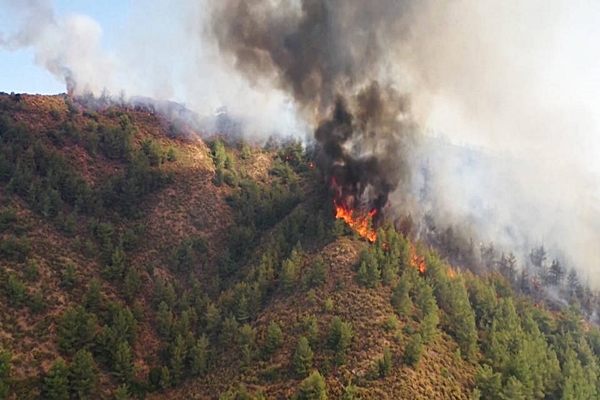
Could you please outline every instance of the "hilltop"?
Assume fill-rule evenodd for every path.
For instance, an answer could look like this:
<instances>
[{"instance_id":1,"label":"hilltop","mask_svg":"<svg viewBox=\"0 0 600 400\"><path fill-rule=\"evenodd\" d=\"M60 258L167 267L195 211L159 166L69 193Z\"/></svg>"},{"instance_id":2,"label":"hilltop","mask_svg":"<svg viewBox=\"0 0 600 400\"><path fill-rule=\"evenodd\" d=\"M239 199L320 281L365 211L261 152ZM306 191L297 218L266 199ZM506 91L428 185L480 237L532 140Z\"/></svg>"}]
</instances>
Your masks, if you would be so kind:
<instances>
[{"instance_id":1,"label":"hilltop","mask_svg":"<svg viewBox=\"0 0 600 400\"><path fill-rule=\"evenodd\" d=\"M489 252L470 256L469 270L453 267L450 262L464 254L447 231L426 244L385 224L377 230L373 244L336 219L328 187L299 142L270 140L262 147L219 132L197 132L148 108L111 103L89 109L70 96L0 95L0 102L0 304L0 398L23 399L107 398L296 399L526 399L593 399L600 393L600 331L582 317L596 306L585 303L584 287L573 281L563 290L572 290L573 304L562 310L548 310L533 289L526 297L514 265L504 257L500 268L488 268L497 261Z\"/></svg>"}]
</instances>

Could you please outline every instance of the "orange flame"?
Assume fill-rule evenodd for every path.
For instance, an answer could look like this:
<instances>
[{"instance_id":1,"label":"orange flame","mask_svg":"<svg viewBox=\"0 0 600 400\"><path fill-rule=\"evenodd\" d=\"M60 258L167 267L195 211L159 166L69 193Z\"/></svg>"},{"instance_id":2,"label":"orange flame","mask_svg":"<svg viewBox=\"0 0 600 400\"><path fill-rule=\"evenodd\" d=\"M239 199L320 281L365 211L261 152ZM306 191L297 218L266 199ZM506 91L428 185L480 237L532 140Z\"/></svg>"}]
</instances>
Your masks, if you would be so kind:
<instances>
[{"instance_id":1,"label":"orange flame","mask_svg":"<svg viewBox=\"0 0 600 400\"><path fill-rule=\"evenodd\" d=\"M358 216L355 215L356 213L344 206L334 202L336 213L336 219L342 219L354 230L361 236L365 238L371 242L375 242L377 235L375 230L369 226L370 219L374 217L376 213L375 209L369 212L368 215Z\"/></svg>"},{"instance_id":2,"label":"orange flame","mask_svg":"<svg viewBox=\"0 0 600 400\"><path fill-rule=\"evenodd\" d=\"M447 273L448 277L453 278L455 278L456 274L453 268L448 268Z\"/></svg>"},{"instance_id":3,"label":"orange flame","mask_svg":"<svg viewBox=\"0 0 600 400\"><path fill-rule=\"evenodd\" d=\"M426 265L424 257L420 257L417 253L415 248L411 241L410 243L409 241L409 246L411 257L410 262L411 266L418 269L421 274L425 273L426 269Z\"/></svg>"}]
</instances>

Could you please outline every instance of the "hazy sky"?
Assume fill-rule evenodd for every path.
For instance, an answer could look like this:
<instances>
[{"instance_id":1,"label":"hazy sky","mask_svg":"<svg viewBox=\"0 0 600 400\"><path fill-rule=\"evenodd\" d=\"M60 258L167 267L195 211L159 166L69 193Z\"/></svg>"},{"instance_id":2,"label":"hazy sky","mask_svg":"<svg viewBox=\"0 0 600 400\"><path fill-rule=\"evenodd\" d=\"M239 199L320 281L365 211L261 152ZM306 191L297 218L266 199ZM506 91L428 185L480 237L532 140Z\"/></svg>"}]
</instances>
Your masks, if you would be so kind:
<instances>
[{"instance_id":1,"label":"hazy sky","mask_svg":"<svg viewBox=\"0 0 600 400\"><path fill-rule=\"evenodd\" d=\"M564 243L579 264L596 275L600 258L600 226L596 226L599 203L588 200L599 193L598 186L600 163L600 0L355 0L351 3L329 0L334 13L349 4L350 9L361 7L358 16L404 9L396 2L405 1L408 12L398 16L404 25L401 36L388 36L382 66L372 72L373 78L395 83L409 94L414 115L423 126L431 127L450 141L509 155L501 160L521 159L523 163L495 166L497 181L479 170L471 170L455 175L452 160L445 154L426 154L437 170L440 183L438 194L444 205L461 220L472 216L474 197L497 211L495 226L485 215L479 216L482 227L522 226L536 240L546 243ZM304 133L307 122L295 113L293 98L267 74L257 81L248 81L235 69L236 59L218 51L210 25L211 10L226 3L222 0L78 0L0 0L0 92L64 93L65 70L71 71L79 85L77 91L91 90L97 93L106 86L114 95L122 89L129 95L142 95L182 102L197 113L210 116L218 106L227 105L231 114L242 119L245 133L265 138L273 132ZM278 16L282 4L298 8L299 0L271 0L260 2ZM540 215L535 218L526 210L536 210ZM501 232L487 236L500 238Z\"/></svg>"},{"instance_id":2,"label":"hazy sky","mask_svg":"<svg viewBox=\"0 0 600 400\"><path fill-rule=\"evenodd\" d=\"M49 94L59 93L65 91L64 83L60 82L42 66L35 64L33 50L29 48L12 51L7 51L0 48L0 91L9 92L19 92ZM57 14L61 15L76 14L88 15L99 23L102 28L102 34L101 41L102 47L108 51L115 48L119 37L119 33L123 31L130 8L130 0L56 0L54 3ZM16 28L15 19L13 13L4 1L0 1L0 31L9 36ZM25 2L29 0L17 0Z\"/></svg>"}]
</instances>

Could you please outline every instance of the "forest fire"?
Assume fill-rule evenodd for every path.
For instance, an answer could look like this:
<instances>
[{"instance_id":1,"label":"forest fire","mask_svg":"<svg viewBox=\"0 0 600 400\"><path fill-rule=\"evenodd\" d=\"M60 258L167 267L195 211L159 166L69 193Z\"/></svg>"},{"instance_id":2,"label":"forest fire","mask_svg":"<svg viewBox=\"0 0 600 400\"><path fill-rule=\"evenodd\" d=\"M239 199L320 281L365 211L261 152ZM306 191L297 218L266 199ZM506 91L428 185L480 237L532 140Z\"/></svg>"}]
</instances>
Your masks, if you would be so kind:
<instances>
[{"instance_id":1,"label":"forest fire","mask_svg":"<svg viewBox=\"0 0 600 400\"><path fill-rule=\"evenodd\" d=\"M357 212L336 201L334 201L336 212L336 219L342 219L354 230L361 236L365 238L371 242L375 241L377 236L376 231L371 225L371 220L376 214L377 210L373 209L366 215L357 215Z\"/></svg>"},{"instance_id":2,"label":"forest fire","mask_svg":"<svg viewBox=\"0 0 600 400\"><path fill-rule=\"evenodd\" d=\"M425 273L426 269L426 265L424 257L418 255L416 250L414 246L410 241L409 243L410 253L411 257L410 258L410 262L411 266L418 269L421 274Z\"/></svg>"}]
</instances>

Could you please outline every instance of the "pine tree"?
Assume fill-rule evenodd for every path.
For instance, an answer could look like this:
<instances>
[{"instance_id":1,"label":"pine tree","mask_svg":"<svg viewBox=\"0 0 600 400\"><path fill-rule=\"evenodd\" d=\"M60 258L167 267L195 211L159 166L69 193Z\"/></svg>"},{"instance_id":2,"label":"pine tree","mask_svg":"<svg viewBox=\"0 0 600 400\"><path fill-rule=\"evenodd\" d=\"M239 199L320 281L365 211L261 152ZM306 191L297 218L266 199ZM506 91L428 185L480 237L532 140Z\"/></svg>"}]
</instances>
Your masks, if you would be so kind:
<instances>
[{"instance_id":1,"label":"pine tree","mask_svg":"<svg viewBox=\"0 0 600 400\"><path fill-rule=\"evenodd\" d=\"M381 270L378 262L375 256L372 251L363 251L360 258L359 267L357 275L357 279L359 283L367 287L373 288L379 285L381 281Z\"/></svg>"},{"instance_id":2,"label":"pine tree","mask_svg":"<svg viewBox=\"0 0 600 400\"><path fill-rule=\"evenodd\" d=\"M187 347L185 342L182 336L178 335L175 340L171 353L170 364L170 369L172 378L172 382L176 385L180 383L183 377L184 373L185 362L187 355Z\"/></svg>"},{"instance_id":3,"label":"pine tree","mask_svg":"<svg viewBox=\"0 0 600 400\"><path fill-rule=\"evenodd\" d=\"M428 344L436 338L438 333L437 326L439 322L439 317L437 311L431 312L424 317L420 324L419 333L421 334L424 344Z\"/></svg>"},{"instance_id":4,"label":"pine tree","mask_svg":"<svg viewBox=\"0 0 600 400\"><path fill-rule=\"evenodd\" d=\"M206 333L211 337L215 336L220 332L221 319L220 310L213 304L211 303L206 307L205 318L206 323L205 328Z\"/></svg>"},{"instance_id":5,"label":"pine tree","mask_svg":"<svg viewBox=\"0 0 600 400\"><path fill-rule=\"evenodd\" d=\"M517 275L517 263L515 255L512 252L507 256L503 253L499 262L499 271L506 279L511 285L515 283Z\"/></svg>"},{"instance_id":6,"label":"pine tree","mask_svg":"<svg viewBox=\"0 0 600 400\"><path fill-rule=\"evenodd\" d=\"M312 367L313 357L313 352L310 346L307 338L303 336L299 341L294 354L293 365L294 363L295 372L302 378L307 377L309 372Z\"/></svg>"},{"instance_id":7,"label":"pine tree","mask_svg":"<svg viewBox=\"0 0 600 400\"><path fill-rule=\"evenodd\" d=\"M475 359L477 352L477 341L478 337L476 328L475 315L471 306L466 288L462 280L458 279L454 280L450 280L446 288L447 292L446 297L446 308L444 310L448 316L448 327L455 336L461 352L465 359L471 361Z\"/></svg>"},{"instance_id":8,"label":"pine tree","mask_svg":"<svg viewBox=\"0 0 600 400\"><path fill-rule=\"evenodd\" d=\"M133 267L128 268L123 281L122 293L127 302L130 303L132 302L138 293L141 288L142 284L142 279L140 273Z\"/></svg>"},{"instance_id":9,"label":"pine tree","mask_svg":"<svg viewBox=\"0 0 600 400\"><path fill-rule=\"evenodd\" d=\"M255 348L255 330L249 324L245 324L239 328L239 340L241 345L247 345L251 348Z\"/></svg>"},{"instance_id":10,"label":"pine tree","mask_svg":"<svg viewBox=\"0 0 600 400\"><path fill-rule=\"evenodd\" d=\"M202 335L197 341L190 351L190 359L191 371L192 375L197 376L202 376L206 374L208 366L209 354L209 341L206 335Z\"/></svg>"},{"instance_id":11,"label":"pine tree","mask_svg":"<svg viewBox=\"0 0 600 400\"><path fill-rule=\"evenodd\" d=\"M27 296L26 285L17 277L14 274L10 273L6 281L5 286L5 290L9 300L10 304L14 307L20 307L24 302Z\"/></svg>"},{"instance_id":12,"label":"pine tree","mask_svg":"<svg viewBox=\"0 0 600 400\"><path fill-rule=\"evenodd\" d=\"M168 367L164 366L161 368L159 385L162 390L166 390L170 388L171 388L172 385L171 374Z\"/></svg>"},{"instance_id":13,"label":"pine tree","mask_svg":"<svg viewBox=\"0 0 600 400\"><path fill-rule=\"evenodd\" d=\"M118 310L115 314L111 326L115 332L116 335L122 340L126 340L130 345L134 345L137 337L137 322L133 315L131 310L128 306L122 307L120 304Z\"/></svg>"},{"instance_id":14,"label":"pine tree","mask_svg":"<svg viewBox=\"0 0 600 400\"><path fill-rule=\"evenodd\" d=\"M128 383L132 381L134 374L134 370L133 357L131 353L131 349L129 345L125 340L121 340L117 345L114 357L114 361L112 370L113 374L119 382L124 383Z\"/></svg>"},{"instance_id":15,"label":"pine tree","mask_svg":"<svg viewBox=\"0 0 600 400\"><path fill-rule=\"evenodd\" d=\"M88 286L88 289L84 295L83 300L83 305L88 312L97 313L100 309L103 301L103 297L101 291L102 288L101 283L97 278L92 278Z\"/></svg>"},{"instance_id":16,"label":"pine tree","mask_svg":"<svg viewBox=\"0 0 600 400\"><path fill-rule=\"evenodd\" d=\"M305 318L303 322L306 332L306 336L310 344L314 346L318 341L318 331L319 333L318 325L318 321L316 316L311 314Z\"/></svg>"},{"instance_id":17,"label":"pine tree","mask_svg":"<svg viewBox=\"0 0 600 400\"><path fill-rule=\"evenodd\" d=\"M68 289L71 289L76 284L77 280L77 276L75 270L74 264L72 262L68 262L63 273L63 276L61 282L61 287Z\"/></svg>"},{"instance_id":18,"label":"pine tree","mask_svg":"<svg viewBox=\"0 0 600 400\"><path fill-rule=\"evenodd\" d=\"M390 373L393 367L392 355L390 349L387 347L384 349L382 358L377 360L377 371L379 378L383 378L387 377Z\"/></svg>"},{"instance_id":19,"label":"pine tree","mask_svg":"<svg viewBox=\"0 0 600 400\"><path fill-rule=\"evenodd\" d=\"M61 316L58 325L58 346L61 351L66 354L74 354L77 350L87 348L94 340L96 332L96 318L94 314L88 314L82 306L76 307L68 307Z\"/></svg>"},{"instance_id":20,"label":"pine tree","mask_svg":"<svg viewBox=\"0 0 600 400\"><path fill-rule=\"evenodd\" d=\"M591 372L588 368L583 366L577 356L576 352L569 348L564 355L565 360L563 364L562 372L564 379L562 398L566 400L585 399L589 399L589 400L598 398L596 386L597 380L597 374L589 373Z\"/></svg>"},{"instance_id":21,"label":"pine tree","mask_svg":"<svg viewBox=\"0 0 600 400\"><path fill-rule=\"evenodd\" d=\"M410 289L409 283L407 279L401 279L394 290L393 295L391 301L394 308L396 312L401 318L405 318L411 315L412 302L409 295Z\"/></svg>"},{"instance_id":22,"label":"pine tree","mask_svg":"<svg viewBox=\"0 0 600 400\"><path fill-rule=\"evenodd\" d=\"M167 303L163 301L160 303L157 314L156 323L156 328L158 333L163 339L167 339L170 335L173 324L173 315Z\"/></svg>"},{"instance_id":23,"label":"pine tree","mask_svg":"<svg viewBox=\"0 0 600 400\"><path fill-rule=\"evenodd\" d=\"M309 282L311 287L317 287L322 285L326 282L327 274L327 269L325 263L323 259L319 254L312 261L309 276Z\"/></svg>"},{"instance_id":24,"label":"pine tree","mask_svg":"<svg viewBox=\"0 0 600 400\"><path fill-rule=\"evenodd\" d=\"M265 345L264 351L267 356L273 355L283 344L284 339L283 338L283 333L279 325L275 322L271 322L268 327L267 335Z\"/></svg>"},{"instance_id":25,"label":"pine tree","mask_svg":"<svg viewBox=\"0 0 600 400\"><path fill-rule=\"evenodd\" d=\"M70 367L70 388L72 393L75 393L78 398L85 399L95 390L97 378L97 369L96 364L91 354L85 350L79 350L74 357Z\"/></svg>"},{"instance_id":26,"label":"pine tree","mask_svg":"<svg viewBox=\"0 0 600 400\"><path fill-rule=\"evenodd\" d=\"M69 370L66 363L62 357L58 357L53 364L44 380L44 385L43 389L44 397L49 400L69 400L69 383L68 378L69 374Z\"/></svg>"},{"instance_id":27,"label":"pine tree","mask_svg":"<svg viewBox=\"0 0 600 400\"><path fill-rule=\"evenodd\" d=\"M118 386L114 393L115 397L115 400L129 400L130 398L129 388L127 384L123 384Z\"/></svg>"},{"instance_id":28,"label":"pine tree","mask_svg":"<svg viewBox=\"0 0 600 400\"><path fill-rule=\"evenodd\" d=\"M111 256L110 262L106 266L103 271L103 274L106 280L113 280L122 279L126 268L126 260L125 253L121 244L115 248L115 249Z\"/></svg>"},{"instance_id":29,"label":"pine tree","mask_svg":"<svg viewBox=\"0 0 600 400\"><path fill-rule=\"evenodd\" d=\"M238 335L239 325L236 319L232 315L231 317L226 318L222 326L221 332L219 338L221 344L229 346L233 345L238 343L238 339L239 339Z\"/></svg>"},{"instance_id":30,"label":"pine tree","mask_svg":"<svg viewBox=\"0 0 600 400\"><path fill-rule=\"evenodd\" d=\"M404 356L406 363L414 367L416 367L420 360L423 354L424 350L422 338L420 334L416 332L411 338L409 342L407 343Z\"/></svg>"},{"instance_id":31,"label":"pine tree","mask_svg":"<svg viewBox=\"0 0 600 400\"><path fill-rule=\"evenodd\" d=\"M327 339L329 347L336 352L336 364L343 364L345 355L351 344L353 336L352 328L350 324L342 321L339 317L335 316L332 320L329 330Z\"/></svg>"},{"instance_id":32,"label":"pine tree","mask_svg":"<svg viewBox=\"0 0 600 400\"><path fill-rule=\"evenodd\" d=\"M486 364L482 364L484 365L479 366L477 371L476 378L476 388L480 391L482 399L491 399L489 400L498 399L502 389L502 374L493 371L492 367Z\"/></svg>"},{"instance_id":33,"label":"pine tree","mask_svg":"<svg viewBox=\"0 0 600 400\"><path fill-rule=\"evenodd\" d=\"M576 295L580 288L580 283L579 278L575 269L571 268L569 271L567 278L567 282L566 283L568 292L570 297L572 297Z\"/></svg>"},{"instance_id":34,"label":"pine tree","mask_svg":"<svg viewBox=\"0 0 600 400\"><path fill-rule=\"evenodd\" d=\"M249 319L248 305L248 301L245 295L243 293L241 296L240 294L237 304L236 313L236 317L237 321L241 324L245 324Z\"/></svg>"},{"instance_id":35,"label":"pine tree","mask_svg":"<svg viewBox=\"0 0 600 400\"><path fill-rule=\"evenodd\" d=\"M422 321L425 317L431 314L438 314L438 308L433 292L433 290L430 285L426 283L421 283L419 287L414 303L417 308L417 315L418 319Z\"/></svg>"},{"instance_id":36,"label":"pine tree","mask_svg":"<svg viewBox=\"0 0 600 400\"><path fill-rule=\"evenodd\" d=\"M555 260L553 260L551 265L549 269L549 283L552 285L561 285L563 281L565 273L563 268L559 261Z\"/></svg>"},{"instance_id":37,"label":"pine tree","mask_svg":"<svg viewBox=\"0 0 600 400\"><path fill-rule=\"evenodd\" d=\"M297 393L293 398L295 400L327 400L327 396L326 383L324 378L318 371L314 371L309 377L302 381L301 385Z\"/></svg>"},{"instance_id":38,"label":"pine tree","mask_svg":"<svg viewBox=\"0 0 600 400\"><path fill-rule=\"evenodd\" d=\"M282 290L286 293L289 294L295 286L298 274L298 265L293 262L292 259L288 259L282 262L282 268L280 277Z\"/></svg>"}]
</instances>

